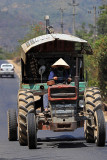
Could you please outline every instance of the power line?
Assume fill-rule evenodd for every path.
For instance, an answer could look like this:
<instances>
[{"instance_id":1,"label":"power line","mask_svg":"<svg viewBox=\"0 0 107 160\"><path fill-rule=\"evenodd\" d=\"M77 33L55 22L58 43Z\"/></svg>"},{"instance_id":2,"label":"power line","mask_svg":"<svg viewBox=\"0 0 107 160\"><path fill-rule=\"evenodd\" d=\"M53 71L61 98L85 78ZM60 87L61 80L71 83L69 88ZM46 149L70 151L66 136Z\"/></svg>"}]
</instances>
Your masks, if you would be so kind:
<instances>
[{"instance_id":1,"label":"power line","mask_svg":"<svg viewBox=\"0 0 107 160\"><path fill-rule=\"evenodd\" d=\"M63 31L64 25L63 20L64 10L66 9L61 8L59 9L61 13L61 24L60 22L61 28L61 32L63 35L64 32Z\"/></svg>"}]
</instances>

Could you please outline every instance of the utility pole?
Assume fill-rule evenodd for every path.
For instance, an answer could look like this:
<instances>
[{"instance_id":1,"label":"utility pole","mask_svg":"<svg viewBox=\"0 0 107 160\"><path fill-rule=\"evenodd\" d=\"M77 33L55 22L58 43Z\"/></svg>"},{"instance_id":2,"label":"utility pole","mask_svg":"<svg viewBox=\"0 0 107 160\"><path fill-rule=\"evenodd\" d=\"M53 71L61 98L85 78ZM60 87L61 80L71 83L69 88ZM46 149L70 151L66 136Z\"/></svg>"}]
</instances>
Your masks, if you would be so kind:
<instances>
[{"instance_id":1,"label":"utility pole","mask_svg":"<svg viewBox=\"0 0 107 160\"><path fill-rule=\"evenodd\" d=\"M75 29L76 31L75 22L75 15L77 15L75 12L75 7L79 5L79 4L76 3L75 0L72 1L74 2L70 3L67 3L71 6L73 6L73 15L72 13L73 17L73 25L72 34L75 35Z\"/></svg>"},{"instance_id":2,"label":"utility pole","mask_svg":"<svg viewBox=\"0 0 107 160\"><path fill-rule=\"evenodd\" d=\"M97 34L96 31L96 6L93 6L94 12L94 36L95 38Z\"/></svg>"},{"instance_id":3,"label":"utility pole","mask_svg":"<svg viewBox=\"0 0 107 160\"><path fill-rule=\"evenodd\" d=\"M94 16L94 38L96 38L97 32L96 21L97 23L97 15L96 17L97 13L96 10L96 6L93 6L94 13L93 11L94 15L93 18ZM93 12L89 11L87 12L90 14Z\"/></svg>"},{"instance_id":4,"label":"utility pole","mask_svg":"<svg viewBox=\"0 0 107 160\"><path fill-rule=\"evenodd\" d=\"M61 32L63 35L63 29L64 25L63 20L63 14L65 9L61 8L59 9L61 12L61 24L60 22L61 28Z\"/></svg>"}]
</instances>

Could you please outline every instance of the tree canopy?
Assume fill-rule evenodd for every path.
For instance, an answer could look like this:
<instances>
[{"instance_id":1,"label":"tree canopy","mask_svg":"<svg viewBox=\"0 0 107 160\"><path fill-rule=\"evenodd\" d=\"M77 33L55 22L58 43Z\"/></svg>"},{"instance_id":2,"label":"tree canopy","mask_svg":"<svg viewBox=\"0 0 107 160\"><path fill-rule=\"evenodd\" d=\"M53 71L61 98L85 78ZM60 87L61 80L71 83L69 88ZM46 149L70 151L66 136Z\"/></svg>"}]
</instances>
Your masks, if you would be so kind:
<instances>
[{"instance_id":1,"label":"tree canopy","mask_svg":"<svg viewBox=\"0 0 107 160\"><path fill-rule=\"evenodd\" d=\"M107 34L107 5L104 5L100 7L100 14L98 18L97 24L98 34Z\"/></svg>"},{"instance_id":2,"label":"tree canopy","mask_svg":"<svg viewBox=\"0 0 107 160\"><path fill-rule=\"evenodd\" d=\"M84 59L85 65L85 70L89 71L88 72L89 82L89 86L98 86L100 88L103 99L103 100L107 102L107 5L104 5L100 7L100 11L101 11L97 20L97 25L98 33L96 38L94 35L94 27L91 25L90 24L88 29L87 29L84 22L81 27L77 32L76 30L76 35L81 38L85 39L89 42L92 47L94 53L93 56L85 56L85 61Z\"/></svg>"},{"instance_id":3,"label":"tree canopy","mask_svg":"<svg viewBox=\"0 0 107 160\"><path fill-rule=\"evenodd\" d=\"M98 62L98 86L100 87L102 94L103 99L106 100L107 100L107 36L101 36L97 41L96 39L94 51L95 56L95 60L96 58Z\"/></svg>"}]
</instances>

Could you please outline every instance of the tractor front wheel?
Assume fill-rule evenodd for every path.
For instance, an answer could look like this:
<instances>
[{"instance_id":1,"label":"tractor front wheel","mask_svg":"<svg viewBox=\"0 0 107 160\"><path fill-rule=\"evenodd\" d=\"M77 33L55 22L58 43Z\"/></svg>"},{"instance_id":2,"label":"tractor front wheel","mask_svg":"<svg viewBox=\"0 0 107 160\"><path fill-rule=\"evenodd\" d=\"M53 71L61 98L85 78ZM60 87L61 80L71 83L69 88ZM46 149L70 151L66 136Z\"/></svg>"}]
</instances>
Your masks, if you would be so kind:
<instances>
[{"instance_id":1,"label":"tractor front wheel","mask_svg":"<svg viewBox=\"0 0 107 160\"><path fill-rule=\"evenodd\" d=\"M28 145L29 149L36 149L37 147L37 129L35 115L34 113L29 113L27 117L27 132L28 136L27 134L28 141Z\"/></svg>"},{"instance_id":2,"label":"tractor front wheel","mask_svg":"<svg viewBox=\"0 0 107 160\"><path fill-rule=\"evenodd\" d=\"M17 123L16 110L14 109L9 109L7 112L8 126L8 137L9 141L17 141Z\"/></svg>"},{"instance_id":3,"label":"tractor front wheel","mask_svg":"<svg viewBox=\"0 0 107 160\"><path fill-rule=\"evenodd\" d=\"M94 120L95 124L94 135L95 142L97 146L105 146L105 140L106 136L105 129L105 122L103 113L101 109L97 110L95 113Z\"/></svg>"},{"instance_id":4,"label":"tractor front wheel","mask_svg":"<svg viewBox=\"0 0 107 160\"><path fill-rule=\"evenodd\" d=\"M84 130L85 138L87 143L94 143L95 142L94 137L94 131L91 125L89 120L86 120L84 124Z\"/></svg>"},{"instance_id":5,"label":"tractor front wheel","mask_svg":"<svg viewBox=\"0 0 107 160\"><path fill-rule=\"evenodd\" d=\"M34 98L33 93L29 90L19 90L18 97L18 136L20 145L27 145L27 115L30 113L34 113Z\"/></svg>"}]
</instances>

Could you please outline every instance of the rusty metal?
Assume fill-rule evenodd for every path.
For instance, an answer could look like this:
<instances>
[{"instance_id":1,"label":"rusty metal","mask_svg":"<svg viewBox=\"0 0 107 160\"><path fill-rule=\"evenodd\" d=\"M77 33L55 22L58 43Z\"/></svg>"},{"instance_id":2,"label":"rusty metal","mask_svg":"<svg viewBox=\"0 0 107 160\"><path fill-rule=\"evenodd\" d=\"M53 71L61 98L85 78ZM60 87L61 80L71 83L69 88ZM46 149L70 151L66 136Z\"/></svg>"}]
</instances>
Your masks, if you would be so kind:
<instances>
[{"instance_id":1,"label":"rusty metal","mask_svg":"<svg viewBox=\"0 0 107 160\"><path fill-rule=\"evenodd\" d=\"M78 59L78 55L76 58L76 72L75 81L75 85L77 89L77 105L78 107L79 94L79 76L78 71L79 65L78 67L79 62Z\"/></svg>"},{"instance_id":2,"label":"rusty metal","mask_svg":"<svg viewBox=\"0 0 107 160\"><path fill-rule=\"evenodd\" d=\"M51 130L56 132L69 131L75 131L73 130L77 129L77 122L74 122L70 123L51 123L47 124L39 123L38 127L39 125L39 128L37 129L42 130Z\"/></svg>"},{"instance_id":3,"label":"rusty metal","mask_svg":"<svg viewBox=\"0 0 107 160\"><path fill-rule=\"evenodd\" d=\"M75 76L75 85L77 89L77 100L79 96L79 76Z\"/></svg>"},{"instance_id":4,"label":"rusty metal","mask_svg":"<svg viewBox=\"0 0 107 160\"><path fill-rule=\"evenodd\" d=\"M67 131L74 131L77 127L77 122L73 122L71 123L51 123L50 128L52 130L56 132Z\"/></svg>"},{"instance_id":5,"label":"rusty metal","mask_svg":"<svg viewBox=\"0 0 107 160\"><path fill-rule=\"evenodd\" d=\"M79 66L78 65L79 61L78 60L78 55L76 58L76 76L78 76L78 70Z\"/></svg>"},{"instance_id":6,"label":"rusty metal","mask_svg":"<svg viewBox=\"0 0 107 160\"><path fill-rule=\"evenodd\" d=\"M42 123L39 123L39 128L37 129L42 130L52 130L56 132L67 131L75 131L73 130L77 129L77 122L72 122L74 123L51 123L47 125Z\"/></svg>"},{"instance_id":7,"label":"rusty metal","mask_svg":"<svg viewBox=\"0 0 107 160\"><path fill-rule=\"evenodd\" d=\"M77 91L75 87L75 86L60 84L56 84L58 85L49 86L48 89L48 97L49 101L54 101L69 100L77 100ZM60 96L61 97L56 96L58 97L52 97L51 89L52 90L57 90L55 91L59 90L60 94L59 92ZM68 89L70 89L70 92L66 93L66 94L62 92L61 94L61 90L62 88L66 90L65 91ZM70 96L65 97L68 93ZM72 89L73 89L73 93L72 93ZM62 93L63 95L61 98ZM71 92L72 94L71 96Z\"/></svg>"}]
</instances>

